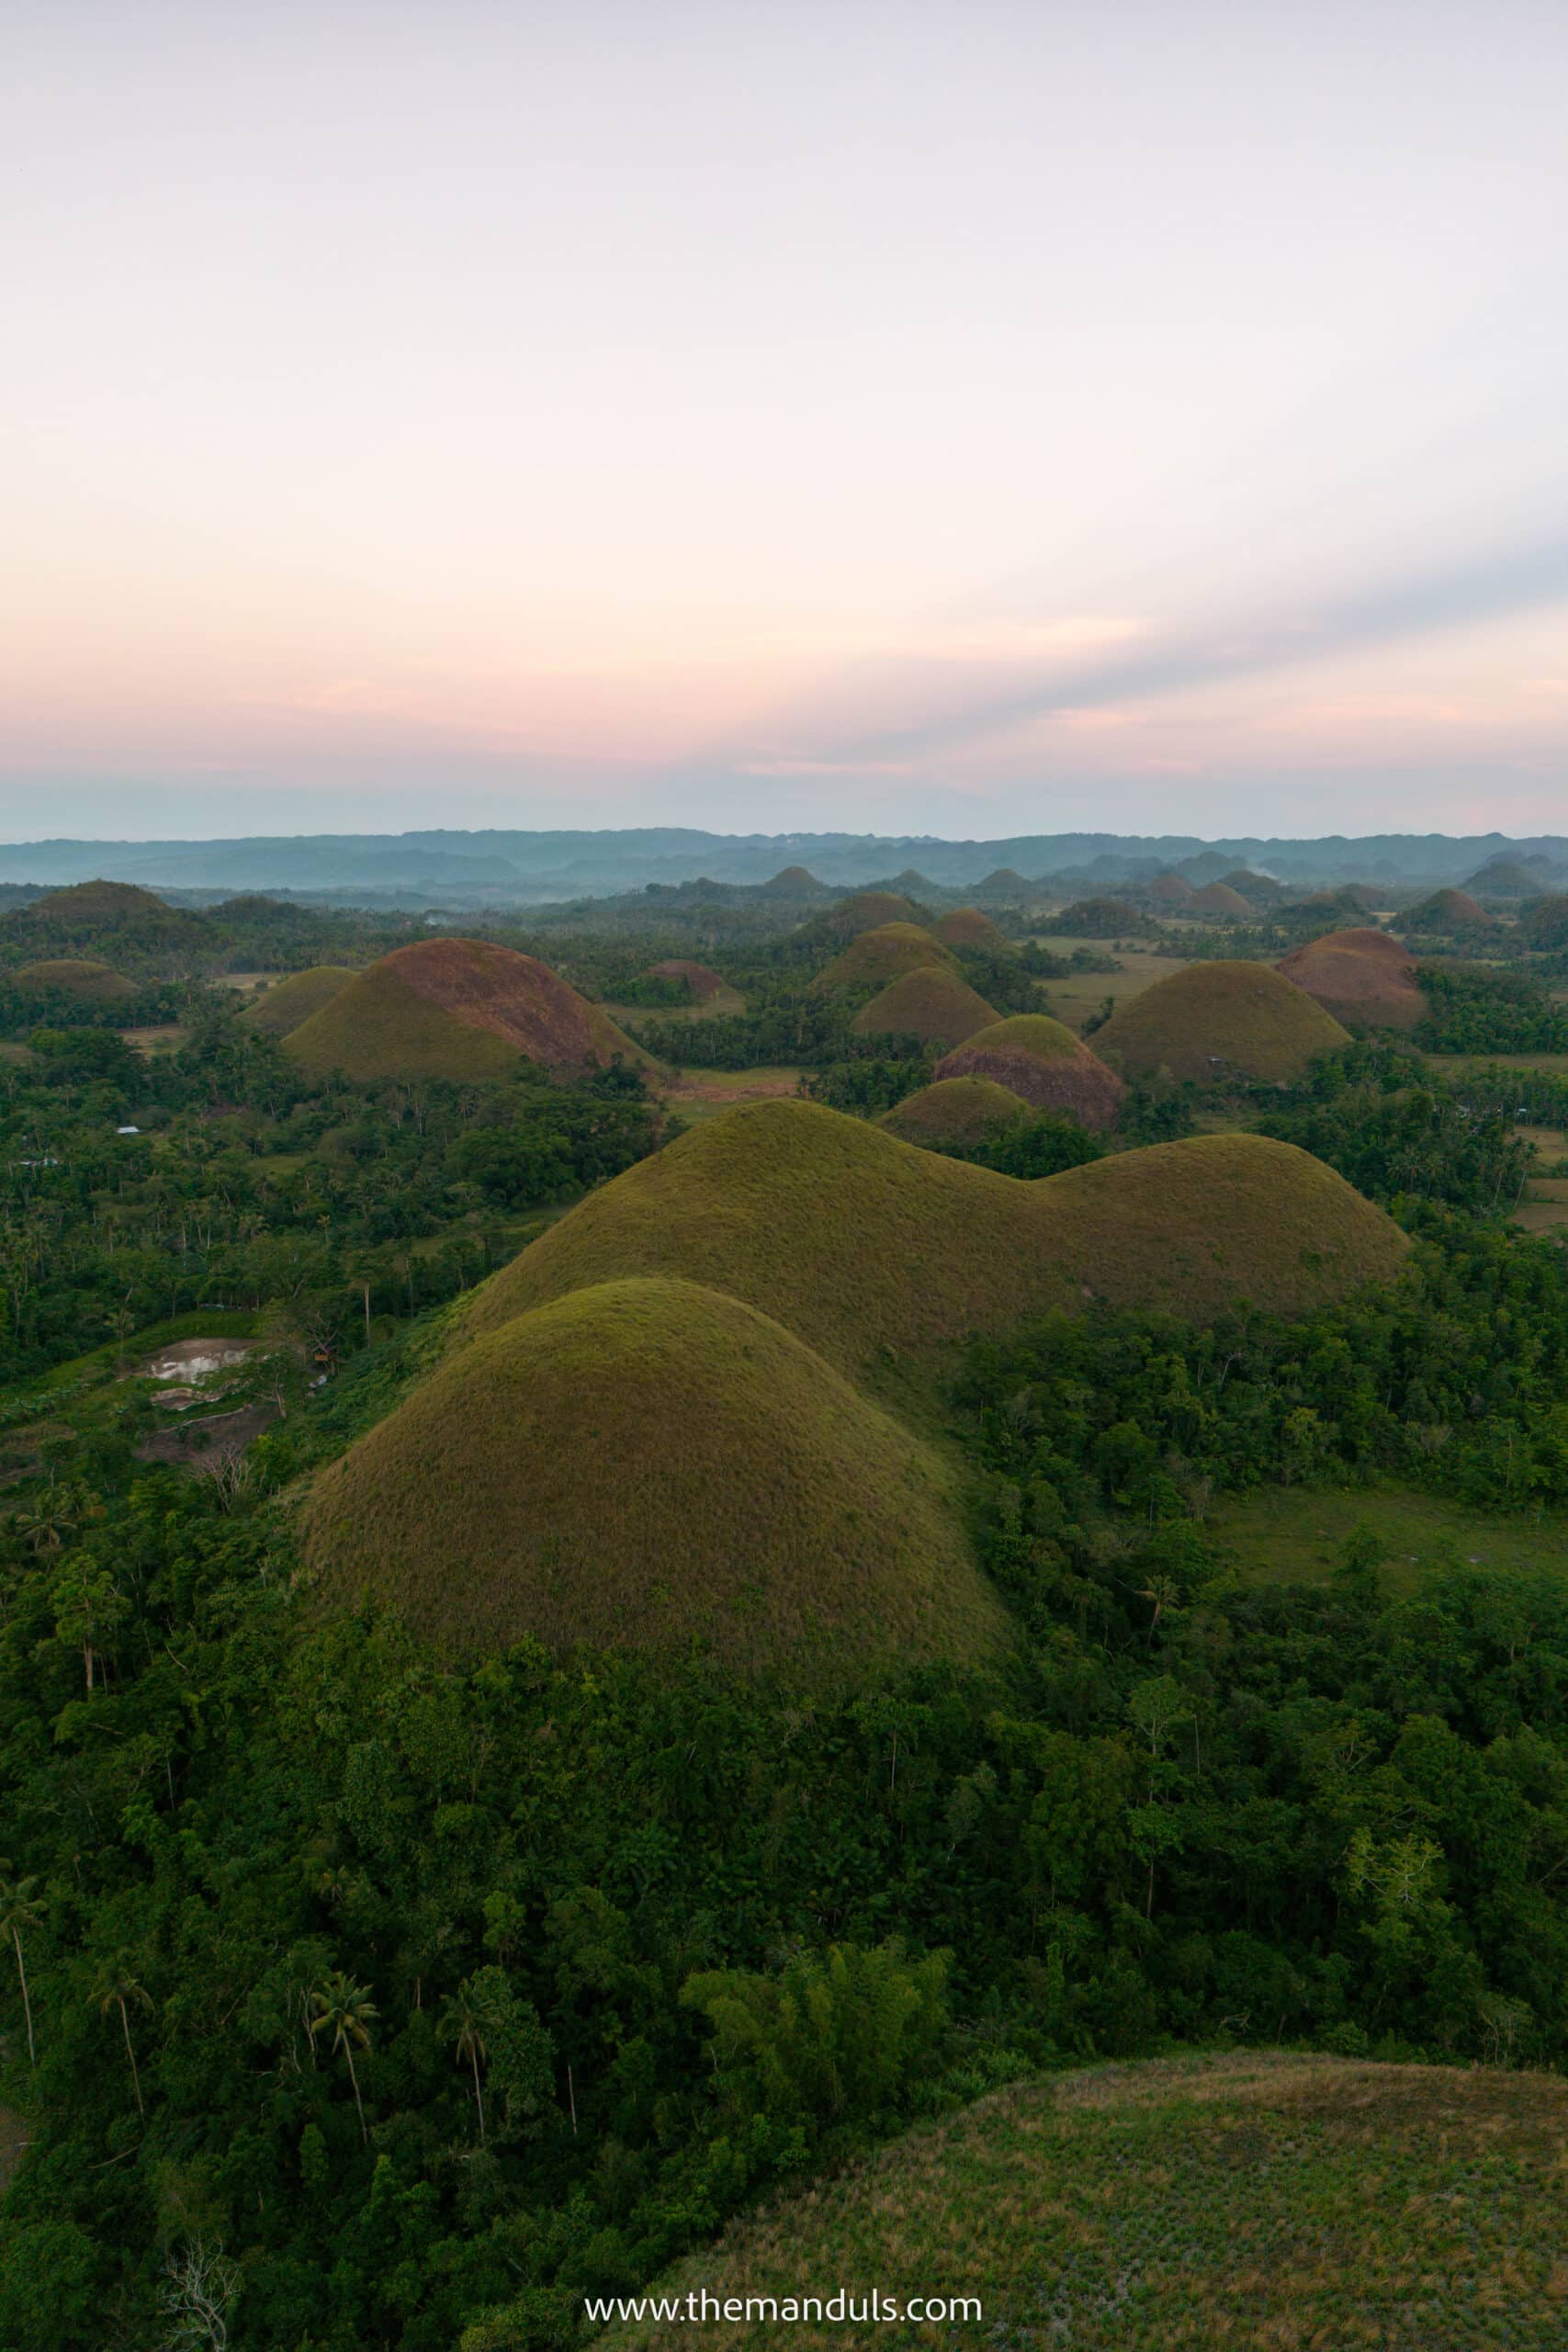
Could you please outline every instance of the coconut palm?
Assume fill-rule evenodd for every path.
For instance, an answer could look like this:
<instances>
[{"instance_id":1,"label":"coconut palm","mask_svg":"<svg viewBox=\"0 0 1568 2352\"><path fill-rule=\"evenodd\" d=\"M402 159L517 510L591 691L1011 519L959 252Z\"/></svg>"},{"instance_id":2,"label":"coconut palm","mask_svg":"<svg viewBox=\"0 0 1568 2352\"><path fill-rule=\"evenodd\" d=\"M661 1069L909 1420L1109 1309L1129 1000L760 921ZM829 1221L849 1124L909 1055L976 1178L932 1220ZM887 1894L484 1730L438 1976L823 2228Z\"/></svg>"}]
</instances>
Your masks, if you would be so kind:
<instances>
[{"instance_id":1,"label":"coconut palm","mask_svg":"<svg viewBox=\"0 0 1568 2352\"><path fill-rule=\"evenodd\" d=\"M462 1980L457 1994L445 2004L440 2027L443 2035L453 2041L458 2064L468 2064L472 2069L481 2145L485 2143L486 2132L480 2068L487 2057L481 2009L474 1995L472 1978Z\"/></svg>"},{"instance_id":2,"label":"coconut palm","mask_svg":"<svg viewBox=\"0 0 1568 2352\"><path fill-rule=\"evenodd\" d=\"M341 2048L346 2058L361 2128L362 2144L367 2145L367 2132L354 2060L354 2048L368 2049L370 2042L370 2025L378 2014L375 2004L369 1999L367 1988L354 1982L344 1971L332 1971L309 1996L310 2015L307 2031L313 2042L321 2032L330 2035L329 2048L334 2052Z\"/></svg>"},{"instance_id":3,"label":"coconut palm","mask_svg":"<svg viewBox=\"0 0 1568 2352\"><path fill-rule=\"evenodd\" d=\"M38 1883L36 1877L12 1879L9 1860L0 1860L0 1939L8 1937L13 1946L22 1996L30 2064L37 2064L29 1996L23 1956L22 1934L39 1925L43 1916L43 1905L33 1894Z\"/></svg>"},{"instance_id":4,"label":"coconut palm","mask_svg":"<svg viewBox=\"0 0 1568 2352\"><path fill-rule=\"evenodd\" d=\"M111 2008L118 2008L139 2112L144 2119L145 2108L140 2086L139 2069L129 2027L129 2009L134 2004L151 2012L153 2002L132 1971L130 1955L122 1951L100 1970L92 1996L97 2004L100 2015L107 2016Z\"/></svg>"}]
</instances>

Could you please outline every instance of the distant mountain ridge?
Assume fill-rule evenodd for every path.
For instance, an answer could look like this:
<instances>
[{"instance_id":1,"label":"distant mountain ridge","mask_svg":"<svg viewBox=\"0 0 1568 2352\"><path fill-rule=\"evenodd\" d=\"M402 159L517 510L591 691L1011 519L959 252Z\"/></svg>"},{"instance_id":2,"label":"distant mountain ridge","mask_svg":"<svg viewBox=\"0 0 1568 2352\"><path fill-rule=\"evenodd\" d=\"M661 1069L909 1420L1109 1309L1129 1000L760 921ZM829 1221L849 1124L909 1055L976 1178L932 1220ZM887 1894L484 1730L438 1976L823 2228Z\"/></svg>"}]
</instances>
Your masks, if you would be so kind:
<instances>
[{"instance_id":1,"label":"distant mountain ridge","mask_svg":"<svg viewBox=\"0 0 1568 2352\"><path fill-rule=\"evenodd\" d=\"M1355 880L1435 888L1466 882L1488 864L1529 865L1541 873L1568 868L1568 836L1400 834L1300 838L1146 836L1082 831L961 841L931 836L835 833L721 834L680 826L573 831L491 830L120 842L61 839L0 845L0 883L56 885L100 877L173 891L356 894L439 905L539 904L711 879L728 885L761 885L785 866L805 865L822 883L849 888L888 878L913 865L933 888L972 888L998 868L1013 868L1028 879L1098 887L1145 882L1177 869L1197 883L1242 866L1295 884L1330 886Z\"/></svg>"}]
</instances>

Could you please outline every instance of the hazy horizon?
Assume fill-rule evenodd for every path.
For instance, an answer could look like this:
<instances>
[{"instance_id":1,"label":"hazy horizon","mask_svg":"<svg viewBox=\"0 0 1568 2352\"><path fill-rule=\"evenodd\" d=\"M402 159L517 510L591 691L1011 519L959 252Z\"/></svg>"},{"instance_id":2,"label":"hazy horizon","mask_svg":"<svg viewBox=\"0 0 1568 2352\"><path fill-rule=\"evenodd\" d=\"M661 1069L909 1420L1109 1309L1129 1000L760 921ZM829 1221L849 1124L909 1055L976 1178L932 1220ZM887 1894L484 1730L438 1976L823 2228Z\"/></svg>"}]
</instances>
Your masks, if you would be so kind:
<instances>
[{"instance_id":1,"label":"hazy horizon","mask_svg":"<svg viewBox=\"0 0 1568 2352\"><path fill-rule=\"evenodd\" d=\"M433 5L60 4L7 13L4 123L14 367L0 443L0 836L15 840L648 825L983 837L1084 830L1228 836L1549 831L1568 823L1568 151L1560 133L1568 16L1530 4L1318 8L890 5Z\"/></svg>"}]
</instances>

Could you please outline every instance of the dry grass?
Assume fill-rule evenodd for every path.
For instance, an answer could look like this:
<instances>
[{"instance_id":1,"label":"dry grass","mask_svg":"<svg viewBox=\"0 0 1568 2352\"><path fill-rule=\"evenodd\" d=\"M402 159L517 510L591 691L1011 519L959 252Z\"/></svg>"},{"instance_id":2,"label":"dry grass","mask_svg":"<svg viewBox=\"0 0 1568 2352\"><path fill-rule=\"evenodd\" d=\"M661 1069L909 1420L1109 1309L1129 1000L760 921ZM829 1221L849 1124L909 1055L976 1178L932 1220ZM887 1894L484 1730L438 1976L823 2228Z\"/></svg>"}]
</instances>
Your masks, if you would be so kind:
<instances>
[{"instance_id":1,"label":"dry grass","mask_svg":"<svg viewBox=\"0 0 1568 2352\"><path fill-rule=\"evenodd\" d=\"M265 1035L284 1038L328 1003L355 975L351 967L325 966L308 968L278 980L247 1007L241 1018Z\"/></svg>"},{"instance_id":2,"label":"dry grass","mask_svg":"<svg viewBox=\"0 0 1568 2352\"><path fill-rule=\"evenodd\" d=\"M1210 913L1246 918L1253 917L1257 911L1248 899L1237 889L1222 880L1216 880L1197 890L1188 904L1192 913Z\"/></svg>"},{"instance_id":3,"label":"dry grass","mask_svg":"<svg viewBox=\"0 0 1568 2352\"><path fill-rule=\"evenodd\" d=\"M973 1076L991 1079L1035 1107L1072 1114L1092 1130L1113 1125L1125 1091L1122 1082L1079 1037L1055 1018L1042 1014L1019 1014L1001 1020L974 1035L936 1066L938 1080Z\"/></svg>"},{"instance_id":4,"label":"dry grass","mask_svg":"<svg viewBox=\"0 0 1568 2352\"><path fill-rule=\"evenodd\" d=\"M923 1146L980 1142L991 1125L1024 1115L1029 1107L1021 1096L993 1080L980 1076L941 1080L907 1098L884 1115L880 1124L908 1143Z\"/></svg>"},{"instance_id":5,"label":"dry grass","mask_svg":"<svg viewBox=\"0 0 1568 2352\"><path fill-rule=\"evenodd\" d=\"M728 2297L852 2294L978 2296L985 2318L950 2324L675 2324L615 2329L600 2346L840 2347L951 2344L1100 2352L1559 2352L1568 2338L1568 2271L1559 2220L1568 2139L1568 2085L1548 2075L1396 2065L1263 2052L1098 2068L998 2094L945 2123L914 2132L845 2175L731 2227L713 2251L686 2260L653 2291Z\"/></svg>"},{"instance_id":6,"label":"dry grass","mask_svg":"<svg viewBox=\"0 0 1568 2352\"><path fill-rule=\"evenodd\" d=\"M858 933L840 956L814 980L813 987L818 992L885 987L888 982L928 967L945 970L955 978L961 977L955 958L931 933L914 922L899 921Z\"/></svg>"},{"instance_id":7,"label":"dry grass","mask_svg":"<svg viewBox=\"0 0 1568 2352\"><path fill-rule=\"evenodd\" d=\"M814 916L803 928L804 935L827 941L850 941L863 932L892 923L918 922L919 910L912 900L901 894L883 891L865 891L857 893Z\"/></svg>"},{"instance_id":8,"label":"dry grass","mask_svg":"<svg viewBox=\"0 0 1568 2352\"><path fill-rule=\"evenodd\" d=\"M998 1023L997 1012L958 975L943 967L922 967L890 983L859 1011L852 1025L856 1035L912 1035L927 1044L954 1046Z\"/></svg>"},{"instance_id":9,"label":"dry grass","mask_svg":"<svg viewBox=\"0 0 1568 2352\"><path fill-rule=\"evenodd\" d=\"M934 936L950 948L976 947L998 953L1005 952L1008 946L1006 936L987 914L971 905L949 911L932 926Z\"/></svg>"},{"instance_id":10,"label":"dry grass","mask_svg":"<svg viewBox=\"0 0 1568 2352\"><path fill-rule=\"evenodd\" d=\"M135 983L102 962L88 959L59 958L38 961L20 967L10 976L13 985L48 989L85 1001L102 1002L125 1000L138 994Z\"/></svg>"},{"instance_id":11,"label":"dry grass","mask_svg":"<svg viewBox=\"0 0 1568 2352\"><path fill-rule=\"evenodd\" d=\"M1277 969L1351 1028L1414 1029L1424 1015L1426 1000L1416 980L1414 960L1390 934L1370 928L1353 928L1334 933L1295 949L1280 960Z\"/></svg>"},{"instance_id":12,"label":"dry grass","mask_svg":"<svg viewBox=\"0 0 1568 2352\"><path fill-rule=\"evenodd\" d=\"M523 1056L548 1069L577 1071L620 1057L646 1069L653 1067L642 1050L604 1013L539 960L488 942L434 937L394 951L350 979L285 1039L288 1054L313 1075L336 1069L362 1083L379 1078L424 1076L469 1080L507 1074Z\"/></svg>"},{"instance_id":13,"label":"dry grass","mask_svg":"<svg viewBox=\"0 0 1568 2352\"><path fill-rule=\"evenodd\" d=\"M1236 959L1195 963L1168 974L1116 1012L1094 1037L1095 1048L1133 1077L1152 1075L1164 1068L1176 1077L1206 1085L1236 1074L1283 1084L1303 1075L1314 1060L1350 1043L1348 1032L1329 1012L1280 972L1264 964Z\"/></svg>"},{"instance_id":14,"label":"dry grass","mask_svg":"<svg viewBox=\"0 0 1568 2352\"><path fill-rule=\"evenodd\" d=\"M685 1136L597 1190L475 1295L464 1321L476 1333L588 1284L632 1274L669 1274L727 1291L772 1316L844 1369L861 1370L883 1349L919 1352L1097 1296L1206 1316L1242 1297L1283 1312L1299 1311L1396 1269L1408 1245L1391 1219L1307 1153L1254 1135L1207 1136L1128 1152L1032 1184L914 1148L882 1129L809 1102L777 1100L739 1107Z\"/></svg>"},{"instance_id":15,"label":"dry grass","mask_svg":"<svg viewBox=\"0 0 1568 2352\"><path fill-rule=\"evenodd\" d=\"M302 1513L304 1554L337 1604L368 1590L425 1633L464 1648L502 1646L531 1634L552 1645L666 1650L701 1638L728 1665L753 1673L781 1668L818 1685L854 1679L881 1660L983 1656L1002 1640L1003 1614L969 1557L949 1475L942 1462L782 1326L730 1296L684 1282L634 1278L580 1290L513 1320L442 1365L319 1480Z\"/></svg>"}]
</instances>

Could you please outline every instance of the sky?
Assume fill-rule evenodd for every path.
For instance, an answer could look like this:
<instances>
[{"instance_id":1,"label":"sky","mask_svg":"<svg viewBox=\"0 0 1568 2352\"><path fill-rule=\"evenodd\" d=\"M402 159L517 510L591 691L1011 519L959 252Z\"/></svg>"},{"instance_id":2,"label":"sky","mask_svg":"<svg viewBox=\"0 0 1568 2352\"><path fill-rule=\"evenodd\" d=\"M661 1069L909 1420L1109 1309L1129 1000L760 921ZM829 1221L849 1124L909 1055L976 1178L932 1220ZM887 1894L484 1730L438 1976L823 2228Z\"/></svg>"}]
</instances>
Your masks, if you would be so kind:
<instances>
[{"instance_id":1,"label":"sky","mask_svg":"<svg viewBox=\"0 0 1568 2352\"><path fill-rule=\"evenodd\" d=\"M1546 0L0 0L0 837L215 835L432 826L658 824L907 832L1568 831L1568 7Z\"/></svg>"}]
</instances>

